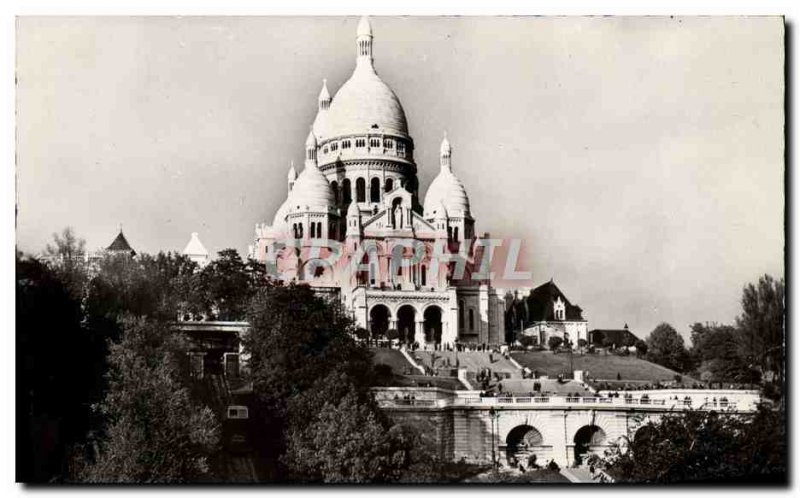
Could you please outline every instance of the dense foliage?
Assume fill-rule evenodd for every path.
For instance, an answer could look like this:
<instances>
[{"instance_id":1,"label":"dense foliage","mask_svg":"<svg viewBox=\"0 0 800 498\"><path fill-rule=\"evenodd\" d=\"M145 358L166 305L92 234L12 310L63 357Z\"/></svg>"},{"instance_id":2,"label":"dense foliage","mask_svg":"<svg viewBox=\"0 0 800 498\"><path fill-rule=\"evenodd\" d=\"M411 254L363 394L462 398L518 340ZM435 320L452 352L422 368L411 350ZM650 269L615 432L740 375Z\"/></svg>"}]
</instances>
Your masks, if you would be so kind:
<instances>
[{"instance_id":1,"label":"dense foliage","mask_svg":"<svg viewBox=\"0 0 800 498\"><path fill-rule=\"evenodd\" d=\"M107 423L104 436L97 441L98 451L93 460L80 470L80 478L88 482L117 483L164 483L195 482L210 475L210 461L219 443L220 425L211 409L201 405L191 398L186 379L185 346L179 336L166 325L143 318L124 318L121 341L111 344L110 356L109 389L100 409Z\"/></svg>"},{"instance_id":2,"label":"dense foliage","mask_svg":"<svg viewBox=\"0 0 800 498\"><path fill-rule=\"evenodd\" d=\"M339 303L319 297L309 287L275 285L261 289L251 304L248 319L252 329L244 341L245 350L250 356L250 371L257 402L258 424L262 431L259 450L266 455L282 455L273 464L282 467L281 475L290 480L337 482L370 482L396 479L406 459L402 443L389 432L391 425L373 401L369 389L373 374L370 352L355 340L356 327Z\"/></svg>"},{"instance_id":3,"label":"dense foliage","mask_svg":"<svg viewBox=\"0 0 800 498\"><path fill-rule=\"evenodd\" d=\"M103 339L95 337L82 325L81 304L55 270L36 260L18 256L16 263L16 360L17 480L27 482L48 482L63 477L67 470L66 462L72 446L83 442L90 428L92 417L91 404L99 399L102 373L102 358L105 347Z\"/></svg>"},{"instance_id":4,"label":"dense foliage","mask_svg":"<svg viewBox=\"0 0 800 498\"><path fill-rule=\"evenodd\" d=\"M660 323L651 333L646 340L647 349L646 360L659 364L676 371L680 372L684 372L691 366L689 353L685 346L682 336L670 325L666 323Z\"/></svg>"},{"instance_id":5,"label":"dense foliage","mask_svg":"<svg viewBox=\"0 0 800 498\"><path fill-rule=\"evenodd\" d=\"M648 423L639 428L634 437L618 442L602 459L595 459L595 464L603 468L618 482L651 483L730 482L786 482L786 421L782 411L762 407L753 415L744 416L711 412L686 412L666 415L660 421Z\"/></svg>"}]
</instances>

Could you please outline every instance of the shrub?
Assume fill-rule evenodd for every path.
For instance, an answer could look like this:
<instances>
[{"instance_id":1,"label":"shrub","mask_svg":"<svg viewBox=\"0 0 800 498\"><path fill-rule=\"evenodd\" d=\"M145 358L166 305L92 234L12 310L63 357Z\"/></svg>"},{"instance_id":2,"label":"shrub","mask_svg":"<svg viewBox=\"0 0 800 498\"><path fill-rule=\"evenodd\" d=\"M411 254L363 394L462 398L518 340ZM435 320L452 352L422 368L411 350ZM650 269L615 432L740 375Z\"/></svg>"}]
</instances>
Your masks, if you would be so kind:
<instances>
[{"instance_id":1,"label":"shrub","mask_svg":"<svg viewBox=\"0 0 800 498\"><path fill-rule=\"evenodd\" d=\"M374 369L376 376L381 377L388 377L392 375L392 370L390 366L386 364L380 363L375 365Z\"/></svg>"},{"instance_id":2,"label":"shrub","mask_svg":"<svg viewBox=\"0 0 800 498\"><path fill-rule=\"evenodd\" d=\"M553 351L557 350L561 345L563 342L563 338L555 336L553 336L548 339L548 347Z\"/></svg>"},{"instance_id":3,"label":"shrub","mask_svg":"<svg viewBox=\"0 0 800 498\"><path fill-rule=\"evenodd\" d=\"M519 339L520 344L526 349L530 348L530 347L535 345L536 342L534 337L532 336L522 335Z\"/></svg>"}]
</instances>

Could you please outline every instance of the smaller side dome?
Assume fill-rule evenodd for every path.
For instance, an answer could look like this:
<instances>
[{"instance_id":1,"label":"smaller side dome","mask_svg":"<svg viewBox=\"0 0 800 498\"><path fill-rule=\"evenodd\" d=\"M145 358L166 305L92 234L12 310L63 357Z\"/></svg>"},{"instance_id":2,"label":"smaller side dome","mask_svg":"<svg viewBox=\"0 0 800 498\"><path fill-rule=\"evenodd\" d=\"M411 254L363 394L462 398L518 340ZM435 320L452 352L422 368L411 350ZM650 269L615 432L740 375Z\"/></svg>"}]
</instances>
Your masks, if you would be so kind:
<instances>
[{"instance_id":1,"label":"smaller side dome","mask_svg":"<svg viewBox=\"0 0 800 498\"><path fill-rule=\"evenodd\" d=\"M289 207L291 206L291 191L286 199L275 213L271 227L277 231L282 231L288 226L286 222L286 217L289 211Z\"/></svg>"},{"instance_id":2,"label":"smaller side dome","mask_svg":"<svg viewBox=\"0 0 800 498\"><path fill-rule=\"evenodd\" d=\"M431 213L435 218L436 219L446 219L447 217L447 210L443 203L439 202L438 206L434 209L433 213Z\"/></svg>"},{"instance_id":3,"label":"smaller side dome","mask_svg":"<svg viewBox=\"0 0 800 498\"><path fill-rule=\"evenodd\" d=\"M310 164L301 172L293 188L289 201L289 208L291 212L303 211L309 209L319 211L328 211L331 207L335 206L335 202L333 192L328 181L315 165Z\"/></svg>"},{"instance_id":4,"label":"smaller side dome","mask_svg":"<svg viewBox=\"0 0 800 498\"><path fill-rule=\"evenodd\" d=\"M470 206L469 200L464 186L460 180L449 170L443 169L431 184L426 195L424 203L424 214L427 219L433 218L439 205L443 205L446 209L448 216L460 216L471 217Z\"/></svg>"}]
</instances>

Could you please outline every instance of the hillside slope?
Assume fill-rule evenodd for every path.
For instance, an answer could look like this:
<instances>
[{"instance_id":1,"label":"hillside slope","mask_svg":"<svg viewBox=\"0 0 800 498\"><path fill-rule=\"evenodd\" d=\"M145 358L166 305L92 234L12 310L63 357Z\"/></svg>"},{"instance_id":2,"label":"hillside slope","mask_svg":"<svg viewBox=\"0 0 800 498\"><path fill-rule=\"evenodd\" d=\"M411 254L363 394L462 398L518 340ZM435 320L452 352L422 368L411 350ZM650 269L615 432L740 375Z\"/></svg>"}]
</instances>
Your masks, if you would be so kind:
<instances>
[{"instance_id":1,"label":"hillside slope","mask_svg":"<svg viewBox=\"0 0 800 498\"><path fill-rule=\"evenodd\" d=\"M572 355L573 369L586 371L587 375L599 381L616 381L618 373L623 382L672 382L677 372L667 368L633 356L622 356L601 354L590 354L580 355L576 353ZM565 353L554 354L548 351L537 351L535 352L513 352L512 357L520 364L543 375L554 377L560 374L569 375L570 363L569 355Z\"/></svg>"}]
</instances>

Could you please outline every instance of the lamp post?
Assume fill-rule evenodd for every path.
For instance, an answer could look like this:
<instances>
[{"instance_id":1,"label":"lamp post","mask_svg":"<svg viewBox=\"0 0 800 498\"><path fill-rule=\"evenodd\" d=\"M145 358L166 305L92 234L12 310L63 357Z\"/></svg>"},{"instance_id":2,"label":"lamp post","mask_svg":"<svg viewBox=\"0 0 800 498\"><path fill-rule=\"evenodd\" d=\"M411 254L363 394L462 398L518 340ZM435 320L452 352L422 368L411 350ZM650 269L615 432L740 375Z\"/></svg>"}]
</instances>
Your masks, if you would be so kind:
<instances>
[{"instance_id":1,"label":"lamp post","mask_svg":"<svg viewBox=\"0 0 800 498\"><path fill-rule=\"evenodd\" d=\"M490 414L492 432L491 436L492 456L492 460L493 468L496 472L497 468L496 450L495 437L495 418L499 418L499 412L492 406L489 411L489 416Z\"/></svg>"}]
</instances>

